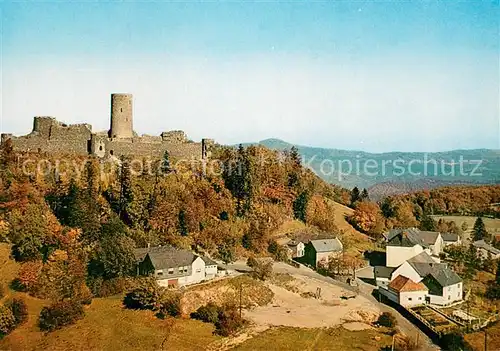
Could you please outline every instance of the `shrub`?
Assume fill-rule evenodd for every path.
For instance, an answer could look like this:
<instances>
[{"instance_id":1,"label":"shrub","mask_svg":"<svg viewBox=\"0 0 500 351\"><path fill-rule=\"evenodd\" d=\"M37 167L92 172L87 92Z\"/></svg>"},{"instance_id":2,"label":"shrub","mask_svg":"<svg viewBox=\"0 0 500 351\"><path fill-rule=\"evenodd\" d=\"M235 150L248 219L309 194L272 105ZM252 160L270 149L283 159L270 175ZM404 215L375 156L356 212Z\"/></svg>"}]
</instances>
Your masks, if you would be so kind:
<instances>
[{"instance_id":1,"label":"shrub","mask_svg":"<svg viewBox=\"0 0 500 351\"><path fill-rule=\"evenodd\" d=\"M6 335L14 329L16 324L15 319L15 318L12 312L8 307L1 305L0 306L0 339L4 336Z\"/></svg>"},{"instance_id":2,"label":"shrub","mask_svg":"<svg viewBox=\"0 0 500 351\"><path fill-rule=\"evenodd\" d=\"M178 317L181 313L181 296L180 294L168 292L163 294L160 300L159 313L156 315L160 318L163 318L168 315L174 317Z\"/></svg>"},{"instance_id":3,"label":"shrub","mask_svg":"<svg viewBox=\"0 0 500 351\"><path fill-rule=\"evenodd\" d=\"M144 280L140 285L128 292L124 298L123 303L127 308L134 309L140 309L159 310L161 306L161 301L163 293L163 289L153 280Z\"/></svg>"},{"instance_id":4,"label":"shrub","mask_svg":"<svg viewBox=\"0 0 500 351\"><path fill-rule=\"evenodd\" d=\"M379 325L384 327L393 328L397 325L397 321L395 317L392 313L388 312L383 312L379 317L377 323Z\"/></svg>"},{"instance_id":5,"label":"shrub","mask_svg":"<svg viewBox=\"0 0 500 351\"><path fill-rule=\"evenodd\" d=\"M273 270L273 262L270 258L269 260L265 259L258 259L251 257L247 259L247 265L251 268L253 269L252 276L256 279L265 280L271 277Z\"/></svg>"},{"instance_id":6,"label":"shrub","mask_svg":"<svg viewBox=\"0 0 500 351\"><path fill-rule=\"evenodd\" d=\"M107 297L117 295L122 293L128 289L129 285L127 280L123 278L116 278L108 280L103 280L97 292L97 297Z\"/></svg>"},{"instance_id":7,"label":"shrub","mask_svg":"<svg viewBox=\"0 0 500 351\"><path fill-rule=\"evenodd\" d=\"M225 306L219 311L218 315L218 319L216 323L215 322L216 331L219 335L224 336L228 336L233 335L244 326L244 320L240 316L238 309L234 306Z\"/></svg>"},{"instance_id":8,"label":"shrub","mask_svg":"<svg viewBox=\"0 0 500 351\"><path fill-rule=\"evenodd\" d=\"M8 305L15 319L15 322L16 326L22 324L27 321L28 315L28 308L24 300L20 298L14 298L12 302Z\"/></svg>"},{"instance_id":9,"label":"shrub","mask_svg":"<svg viewBox=\"0 0 500 351\"><path fill-rule=\"evenodd\" d=\"M451 332L453 333L446 334L442 336L439 342L439 345L445 350L454 351L461 350L465 350L466 346L463 335L457 332Z\"/></svg>"},{"instance_id":10,"label":"shrub","mask_svg":"<svg viewBox=\"0 0 500 351\"><path fill-rule=\"evenodd\" d=\"M51 331L59 329L64 326L73 324L84 317L84 311L81 302L68 300L66 301L57 302L47 307L43 308L40 314L39 325L40 329L46 331Z\"/></svg>"},{"instance_id":11,"label":"shrub","mask_svg":"<svg viewBox=\"0 0 500 351\"><path fill-rule=\"evenodd\" d=\"M219 314L222 310L223 309L212 302L210 302L206 305L201 307L190 315L191 318L203 321L203 322L216 324L218 322L218 318Z\"/></svg>"}]
</instances>

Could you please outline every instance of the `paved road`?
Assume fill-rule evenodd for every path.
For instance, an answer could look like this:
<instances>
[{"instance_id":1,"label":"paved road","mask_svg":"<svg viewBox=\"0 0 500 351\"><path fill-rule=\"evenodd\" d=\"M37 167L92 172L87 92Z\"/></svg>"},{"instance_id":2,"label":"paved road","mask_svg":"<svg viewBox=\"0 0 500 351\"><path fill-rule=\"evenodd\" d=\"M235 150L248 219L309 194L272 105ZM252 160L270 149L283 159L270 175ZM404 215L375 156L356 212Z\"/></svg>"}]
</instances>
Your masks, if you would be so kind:
<instances>
[{"instance_id":1,"label":"paved road","mask_svg":"<svg viewBox=\"0 0 500 351\"><path fill-rule=\"evenodd\" d=\"M296 274L311 277L343 288L357 293L374 303L383 312L390 312L396 317L400 330L407 335L415 340L418 334L419 342L421 346L419 350L425 351L430 350L440 350L440 348L434 344L430 338L416 326L399 313L397 310L385 304L379 302L372 294L375 287L358 279L357 278L358 287L354 287L329 277L324 276L309 268L301 265L299 269L285 263L279 262L275 262L273 266L273 271L277 273L283 273ZM238 261L223 267L230 269L241 271L251 271L244 261ZM362 272L369 275L369 270L364 270L367 272Z\"/></svg>"}]
</instances>

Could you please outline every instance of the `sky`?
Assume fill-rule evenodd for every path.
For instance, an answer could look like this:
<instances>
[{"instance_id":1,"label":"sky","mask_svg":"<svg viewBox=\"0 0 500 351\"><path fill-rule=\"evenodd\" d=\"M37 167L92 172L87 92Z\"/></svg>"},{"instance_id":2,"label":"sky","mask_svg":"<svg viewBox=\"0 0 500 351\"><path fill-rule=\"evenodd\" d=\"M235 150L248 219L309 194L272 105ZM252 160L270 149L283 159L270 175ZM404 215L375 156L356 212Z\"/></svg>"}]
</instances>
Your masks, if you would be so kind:
<instances>
[{"instance_id":1,"label":"sky","mask_svg":"<svg viewBox=\"0 0 500 351\"><path fill-rule=\"evenodd\" d=\"M31 132L33 116L53 116L66 123L91 123L94 131L109 130L110 93L131 93L134 97L134 129L140 134L159 135L161 131L182 129L192 139L213 138L219 143L232 144L278 138L295 144L375 152L398 151L437 151L478 148L500 149L499 1L337 1L317 2L295 1L172 2L94 1L0 2L1 131L21 135Z\"/></svg>"}]
</instances>

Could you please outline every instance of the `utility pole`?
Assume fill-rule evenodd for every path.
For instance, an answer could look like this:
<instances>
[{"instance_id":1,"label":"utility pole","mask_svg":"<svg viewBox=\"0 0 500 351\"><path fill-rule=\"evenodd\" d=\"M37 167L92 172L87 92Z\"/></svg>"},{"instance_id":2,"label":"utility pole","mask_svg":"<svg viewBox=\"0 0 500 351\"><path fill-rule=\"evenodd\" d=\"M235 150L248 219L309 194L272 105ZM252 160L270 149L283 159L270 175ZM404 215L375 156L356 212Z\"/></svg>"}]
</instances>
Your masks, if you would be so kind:
<instances>
[{"instance_id":1,"label":"utility pole","mask_svg":"<svg viewBox=\"0 0 500 351\"><path fill-rule=\"evenodd\" d=\"M240 283L239 301L239 314L241 320L242 317L242 287L243 283Z\"/></svg>"}]
</instances>

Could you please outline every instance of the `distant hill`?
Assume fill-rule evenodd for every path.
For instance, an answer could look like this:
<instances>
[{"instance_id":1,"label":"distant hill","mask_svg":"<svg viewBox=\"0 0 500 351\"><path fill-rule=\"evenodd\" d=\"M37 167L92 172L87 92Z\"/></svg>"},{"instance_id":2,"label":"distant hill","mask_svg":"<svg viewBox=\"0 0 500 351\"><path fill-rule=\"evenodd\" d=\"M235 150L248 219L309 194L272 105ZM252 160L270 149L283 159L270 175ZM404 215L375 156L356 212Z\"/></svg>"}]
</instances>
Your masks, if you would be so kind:
<instances>
[{"instance_id":1,"label":"distant hill","mask_svg":"<svg viewBox=\"0 0 500 351\"><path fill-rule=\"evenodd\" d=\"M430 153L416 152L404 152L370 153L361 151L323 148L299 145L295 145L279 139L267 139L256 143L248 143L243 145L259 144L275 150L284 150L296 146L304 159L304 164L312 168L320 177L329 182L348 188L356 186L369 189L371 198L377 199L383 196L409 192L422 189L429 189L446 185L475 184L496 184L500 182L500 150L483 149L457 150Z\"/></svg>"}]
</instances>

